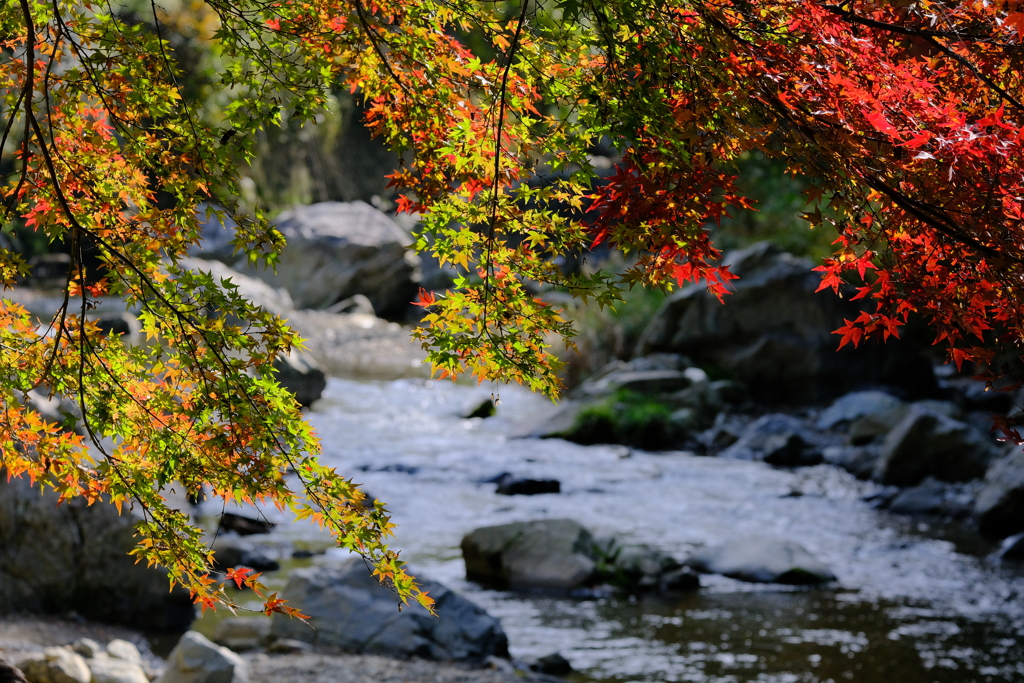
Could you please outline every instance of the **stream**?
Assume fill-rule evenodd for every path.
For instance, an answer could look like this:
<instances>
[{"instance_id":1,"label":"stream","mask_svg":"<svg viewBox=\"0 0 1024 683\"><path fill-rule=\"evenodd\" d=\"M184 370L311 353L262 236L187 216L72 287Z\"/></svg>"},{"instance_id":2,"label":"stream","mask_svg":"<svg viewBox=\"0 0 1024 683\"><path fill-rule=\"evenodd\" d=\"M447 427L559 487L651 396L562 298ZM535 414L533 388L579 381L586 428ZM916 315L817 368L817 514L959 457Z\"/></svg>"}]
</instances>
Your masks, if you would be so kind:
<instances>
[{"instance_id":1,"label":"stream","mask_svg":"<svg viewBox=\"0 0 1024 683\"><path fill-rule=\"evenodd\" d=\"M323 461L362 484L368 493L386 502L398 527L394 544L417 573L442 581L501 619L513 657L528 660L558 651L572 663L577 681L925 682L1024 681L1024 568L990 560L995 545L980 541L965 527L932 519L910 519L874 509L862 499L878 488L828 464L788 471L760 463L695 456L682 452L649 453L616 446L581 446L563 441L515 438L555 408L548 400L516 387L501 386L497 415L487 419L461 417L491 395L492 388L423 380L361 381L332 378L323 397L308 415L323 442ZM699 592L670 597L576 599L489 591L465 580L459 545L462 535L480 526L561 516L577 519L597 535L613 534L656 547L682 560L695 547L749 536L797 540L834 570L837 583L814 589L746 583L705 574ZM559 479L561 494L500 497L485 480L507 471L521 477ZM300 546L324 542L315 529L286 523L271 535ZM309 563L309 559L288 561L282 571L267 575L269 585L282 585L288 568ZM207 615L196 627L209 632L214 617Z\"/></svg>"}]
</instances>

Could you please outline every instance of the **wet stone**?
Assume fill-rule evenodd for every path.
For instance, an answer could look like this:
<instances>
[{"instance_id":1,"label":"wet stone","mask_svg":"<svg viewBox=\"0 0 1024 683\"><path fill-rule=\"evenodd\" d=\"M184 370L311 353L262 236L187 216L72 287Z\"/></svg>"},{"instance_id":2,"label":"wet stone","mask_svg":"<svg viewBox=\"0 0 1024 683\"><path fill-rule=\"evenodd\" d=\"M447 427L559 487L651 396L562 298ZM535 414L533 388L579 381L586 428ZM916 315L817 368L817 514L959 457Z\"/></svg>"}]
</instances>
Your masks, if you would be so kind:
<instances>
[{"instance_id":1,"label":"wet stone","mask_svg":"<svg viewBox=\"0 0 1024 683\"><path fill-rule=\"evenodd\" d=\"M534 495L552 493L560 493L561 487L559 480L547 479L516 478L511 475L506 475L498 479L496 493L503 495Z\"/></svg>"},{"instance_id":2,"label":"wet stone","mask_svg":"<svg viewBox=\"0 0 1024 683\"><path fill-rule=\"evenodd\" d=\"M574 670L570 663L564 656L557 652L538 658L534 663L530 664L530 669L539 673L554 676L566 676L574 672Z\"/></svg>"},{"instance_id":3,"label":"wet stone","mask_svg":"<svg viewBox=\"0 0 1024 683\"><path fill-rule=\"evenodd\" d=\"M699 571L720 574L745 581L759 583L816 584L834 581L836 577L828 567L810 554L804 547L793 541L764 538L737 539L723 545L698 550L687 560L687 564Z\"/></svg>"}]
</instances>

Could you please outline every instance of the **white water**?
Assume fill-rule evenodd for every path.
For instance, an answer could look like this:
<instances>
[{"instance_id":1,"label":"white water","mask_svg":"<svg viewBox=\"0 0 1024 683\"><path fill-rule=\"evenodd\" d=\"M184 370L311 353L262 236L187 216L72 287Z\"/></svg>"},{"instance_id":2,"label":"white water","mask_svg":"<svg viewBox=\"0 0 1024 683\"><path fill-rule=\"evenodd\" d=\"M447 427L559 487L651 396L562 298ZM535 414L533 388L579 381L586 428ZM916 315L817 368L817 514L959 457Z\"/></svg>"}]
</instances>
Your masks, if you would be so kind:
<instances>
[{"instance_id":1,"label":"white water","mask_svg":"<svg viewBox=\"0 0 1024 683\"><path fill-rule=\"evenodd\" d=\"M502 620L514 656L528 659L558 650L589 678L618 680L757 681L998 681L1024 680L1024 652L1018 642L1024 631L1024 578L1019 570L998 567L986 559L958 553L953 543L921 534L917 524L873 509L860 499L875 487L830 466L785 471L758 463L695 456L680 452L652 454L610 446L584 447L562 441L513 438L554 408L547 400L515 387L501 387L498 415L485 420L460 417L491 395L491 389L420 380L365 382L331 379L325 394L309 417L322 439L325 460L385 502L399 526L394 544L415 569L464 593ZM479 526L550 517L571 517L600 535L615 534L683 558L695 546L755 535L797 540L832 568L839 581L835 587L813 590L746 584L721 577L704 576L700 593L672 600L644 599L582 600L513 595L482 589L466 581L458 545L464 534ZM559 479L563 493L528 497L496 496L493 484L478 483L505 470L519 476Z\"/></svg>"}]
</instances>

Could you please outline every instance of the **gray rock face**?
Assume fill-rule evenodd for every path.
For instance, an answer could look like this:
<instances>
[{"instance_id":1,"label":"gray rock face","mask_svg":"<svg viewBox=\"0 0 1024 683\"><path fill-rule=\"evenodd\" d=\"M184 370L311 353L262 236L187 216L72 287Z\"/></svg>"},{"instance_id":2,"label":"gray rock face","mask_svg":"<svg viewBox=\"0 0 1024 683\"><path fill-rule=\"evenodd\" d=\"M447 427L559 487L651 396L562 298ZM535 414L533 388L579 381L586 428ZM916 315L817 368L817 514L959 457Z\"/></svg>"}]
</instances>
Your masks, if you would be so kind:
<instances>
[{"instance_id":1,"label":"gray rock face","mask_svg":"<svg viewBox=\"0 0 1024 683\"><path fill-rule=\"evenodd\" d=\"M435 601L436 618L418 605L408 605L399 613L394 595L385 587L379 584L359 557L338 566L305 568L293 571L281 596L312 618L308 625L282 615L273 615L270 636L280 639L291 639L358 653L378 654L397 657L417 657L426 659L481 662L488 656L508 657L507 640L498 620L473 603L435 581L421 580L421 585Z\"/></svg>"},{"instance_id":2,"label":"gray rock face","mask_svg":"<svg viewBox=\"0 0 1024 683\"><path fill-rule=\"evenodd\" d=\"M286 237L287 243L276 271L242 269L246 272L260 278L272 286L286 288L298 308L325 308L359 293L370 299L376 313L385 316L402 313L414 298L419 277L419 259L405 248L412 242L409 235L386 215L364 202L326 202L296 208L280 214L275 225Z\"/></svg>"},{"instance_id":3,"label":"gray rock face","mask_svg":"<svg viewBox=\"0 0 1024 683\"><path fill-rule=\"evenodd\" d=\"M720 546L701 549L693 554L686 563L699 571L720 574L745 581L761 583L816 584L832 581L836 578L829 568L810 554L805 548L796 542L762 538L738 539Z\"/></svg>"},{"instance_id":4,"label":"gray rock face","mask_svg":"<svg viewBox=\"0 0 1024 683\"><path fill-rule=\"evenodd\" d=\"M810 262L781 252L771 243L761 243L726 256L725 261L739 277L724 306L700 284L686 287L668 299L645 331L638 348L640 355L656 352L672 352L689 355L698 365L720 367L746 383L755 399L765 401L809 402L827 399L867 384L899 385L916 394L928 393L936 387L929 364L906 344L865 342L855 349L848 346L837 352L837 338L832 332L860 313L856 303L825 292L815 293L820 281Z\"/></svg>"},{"instance_id":5,"label":"gray rock face","mask_svg":"<svg viewBox=\"0 0 1024 683\"><path fill-rule=\"evenodd\" d=\"M799 419L785 414L777 413L762 416L746 427L736 442L721 452L721 457L746 460L762 460L771 464L781 466L798 466L819 464L822 460L821 453L811 445L812 439L803 423Z\"/></svg>"},{"instance_id":6,"label":"gray rock face","mask_svg":"<svg viewBox=\"0 0 1024 683\"><path fill-rule=\"evenodd\" d=\"M520 522L477 529L463 538L461 545L468 579L494 587L521 590L537 589L559 591L570 591L590 584L595 578L596 564L593 558L594 539L586 529L572 519L555 519L530 522Z\"/></svg>"},{"instance_id":7,"label":"gray rock face","mask_svg":"<svg viewBox=\"0 0 1024 683\"><path fill-rule=\"evenodd\" d=\"M964 423L918 407L912 409L886 437L874 471L874 478L884 484L911 486L921 482L927 475L948 482L966 481L983 476L988 465L998 454L998 448L991 438Z\"/></svg>"},{"instance_id":8,"label":"gray rock face","mask_svg":"<svg viewBox=\"0 0 1024 683\"><path fill-rule=\"evenodd\" d=\"M1004 537L1024 530L1024 450L1017 448L1009 455L994 463L986 474L983 487L975 502L974 511L981 531L984 535L992 537Z\"/></svg>"},{"instance_id":9,"label":"gray rock face","mask_svg":"<svg viewBox=\"0 0 1024 683\"><path fill-rule=\"evenodd\" d=\"M188 630L181 638L168 657L167 667L156 683L248 683L248 665L238 655L223 647L216 645L197 632Z\"/></svg>"},{"instance_id":10,"label":"gray rock face","mask_svg":"<svg viewBox=\"0 0 1024 683\"><path fill-rule=\"evenodd\" d=\"M136 563L127 553L135 547L134 518L128 514L120 517L114 507L101 503L88 506L80 499L57 506L58 496L50 491L42 494L21 478L9 480L0 474L0 612L22 611L64 614L71 610L91 619L124 623L137 628L176 629L187 627L194 617L194 607L186 591L179 589L169 593L166 573Z\"/></svg>"}]
</instances>

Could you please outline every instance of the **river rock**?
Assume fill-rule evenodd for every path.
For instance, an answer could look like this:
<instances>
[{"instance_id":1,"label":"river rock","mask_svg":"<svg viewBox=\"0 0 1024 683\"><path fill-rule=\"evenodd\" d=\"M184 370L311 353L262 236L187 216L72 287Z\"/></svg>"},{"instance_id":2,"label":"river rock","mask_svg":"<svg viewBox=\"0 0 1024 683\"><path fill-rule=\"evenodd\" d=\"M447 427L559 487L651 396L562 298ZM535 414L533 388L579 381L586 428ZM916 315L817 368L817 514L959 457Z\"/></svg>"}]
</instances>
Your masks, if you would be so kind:
<instances>
[{"instance_id":1,"label":"river rock","mask_svg":"<svg viewBox=\"0 0 1024 683\"><path fill-rule=\"evenodd\" d=\"M211 642L203 635L195 631L188 631L181 638L168 657L166 668L156 683L248 683L248 666L244 660L235 653Z\"/></svg>"},{"instance_id":2,"label":"river rock","mask_svg":"<svg viewBox=\"0 0 1024 683\"><path fill-rule=\"evenodd\" d=\"M461 546L468 579L490 586L520 590L537 589L559 591L571 591L591 584L595 578L596 563L592 557L594 540L589 531L573 520L565 519L550 519L530 522L519 522L476 529L462 539Z\"/></svg>"},{"instance_id":3,"label":"river rock","mask_svg":"<svg viewBox=\"0 0 1024 683\"><path fill-rule=\"evenodd\" d=\"M256 649L266 640L270 633L271 621L264 617L231 617L217 623L213 641L236 652Z\"/></svg>"},{"instance_id":4,"label":"river rock","mask_svg":"<svg viewBox=\"0 0 1024 683\"><path fill-rule=\"evenodd\" d=\"M18 666L23 672L30 683L90 683L91 673L84 658L67 647L48 647L39 655L33 656L18 662Z\"/></svg>"},{"instance_id":5,"label":"river rock","mask_svg":"<svg viewBox=\"0 0 1024 683\"><path fill-rule=\"evenodd\" d=\"M756 400L806 403L824 400L866 385L897 385L912 394L928 394L936 388L930 364L908 344L894 339L884 344L867 340L854 349L851 344L837 351L837 337L831 333L859 315L858 303L834 296L831 292L815 293L821 281L811 262L782 252L771 243L763 242L727 255L723 263L741 278L732 283L734 291L727 298L724 306L702 283L686 287L668 298L643 334L638 349L639 353L670 352L688 355L697 365L718 367L745 383Z\"/></svg>"},{"instance_id":6,"label":"river rock","mask_svg":"<svg viewBox=\"0 0 1024 683\"><path fill-rule=\"evenodd\" d=\"M278 639L273 639L269 641L266 647L266 652L270 654L295 654L312 651L315 648L309 643L293 639L283 638Z\"/></svg>"},{"instance_id":7,"label":"river rock","mask_svg":"<svg viewBox=\"0 0 1024 683\"><path fill-rule=\"evenodd\" d=\"M110 312L92 319L99 329L109 336L116 336L121 338L123 342L129 345L138 345L142 340L142 324L136 316L128 312Z\"/></svg>"},{"instance_id":8,"label":"river rock","mask_svg":"<svg viewBox=\"0 0 1024 683\"><path fill-rule=\"evenodd\" d=\"M616 538L598 540L595 545L597 550L600 580L631 593L637 593L657 591L666 592L678 592L696 590L699 586L699 578L690 568L682 566L678 560L645 544L620 544Z\"/></svg>"},{"instance_id":9,"label":"river rock","mask_svg":"<svg viewBox=\"0 0 1024 683\"><path fill-rule=\"evenodd\" d=\"M889 503L889 509L893 512L903 514L936 514L943 510L945 500L946 486L942 483L932 478L927 478L921 484L903 490Z\"/></svg>"},{"instance_id":10,"label":"river rock","mask_svg":"<svg viewBox=\"0 0 1024 683\"><path fill-rule=\"evenodd\" d=\"M111 657L141 666L143 662L141 654L137 647L131 642L121 639L114 639L109 642L106 647L106 652Z\"/></svg>"},{"instance_id":11,"label":"river rock","mask_svg":"<svg viewBox=\"0 0 1024 683\"><path fill-rule=\"evenodd\" d=\"M860 479L867 479L872 476L880 453L880 447L877 443L863 446L841 445L826 446L822 451L823 460L828 463L845 469Z\"/></svg>"},{"instance_id":12,"label":"river rock","mask_svg":"<svg viewBox=\"0 0 1024 683\"><path fill-rule=\"evenodd\" d=\"M721 457L746 460L761 460L777 466L797 466L818 464L823 460L820 451L812 445L813 439L802 420L779 412L760 417L745 428L736 442L721 452Z\"/></svg>"},{"instance_id":13,"label":"river rock","mask_svg":"<svg viewBox=\"0 0 1024 683\"><path fill-rule=\"evenodd\" d=\"M245 536L270 533L278 524L270 520L263 511L253 508L247 508L244 515L239 512L223 512L220 516L218 530L239 535Z\"/></svg>"},{"instance_id":14,"label":"river rock","mask_svg":"<svg viewBox=\"0 0 1024 683\"><path fill-rule=\"evenodd\" d=\"M215 566L221 570L225 570L237 567L246 567L260 572L269 571L274 571L280 568L279 562L265 553L253 542L234 533L223 533L218 535L212 546Z\"/></svg>"},{"instance_id":15,"label":"river rock","mask_svg":"<svg viewBox=\"0 0 1024 683\"><path fill-rule=\"evenodd\" d=\"M294 308L293 300L286 289L269 285L264 281L249 274L245 274L221 262L189 257L179 259L179 266L183 269L211 275L218 283L228 282L242 297L272 313L284 316Z\"/></svg>"},{"instance_id":16,"label":"river rock","mask_svg":"<svg viewBox=\"0 0 1024 683\"><path fill-rule=\"evenodd\" d=\"M904 402L888 393L876 390L850 392L837 399L819 415L816 425L818 429L833 429L839 427L847 426L856 420L868 416L900 412L905 406Z\"/></svg>"},{"instance_id":17,"label":"river rock","mask_svg":"<svg viewBox=\"0 0 1024 683\"><path fill-rule=\"evenodd\" d=\"M481 663L488 656L508 657L507 639L498 620L473 603L437 582L420 578L420 586L435 599L436 618L419 605L409 604L399 612L394 594L374 578L360 557L338 565L306 568L292 572L281 596L310 617L309 624L277 614L272 618L271 637L298 640L321 646L340 648L349 652Z\"/></svg>"},{"instance_id":18,"label":"river rock","mask_svg":"<svg viewBox=\"0 0 1024 683\"><path fill-rule=\"evenodd\" d=\"M980 410L989 413L998 413L1005 414L1013 408L1014 402L1012 392L998 390L1000 383L996 382L994 388L989 382L976 380L969 376L954 376L944 381L944 386L948 387L956 392L966 406L973 410Z\"/></svg>"},{"instance_id":19,"label":"river rock","mask_svg":"<svg viewBox=\"0 0 1024 683\"><path fill-rule=\"evenodd\" d=\"M640 371L629 369L617 370L600 375L596 380L584 382L574 393L581 396L598 395L610 395L619 390L651 395L664 394L688 388L696 381L707 382L707 377L703 370L696 368L688 368L684 370L644 370Z\"/></svg>"},{"instance_id":20,"label":"river rock","mask_svg":"<svg viewBox=\"0 0 1024 683\"><path fill-rule=\"evenodd\" d=\"M1017 447L1007 456L995 462L986 474L983 487L976 499L974 513L978 521L980 531L987 536L1001 538L1024 530L1024 449Z\"/></svg>"},{"instance_id":21,"label":"river rock","mask_svg":"<svg viewBox=\"0 0 1024 683\"><path fill-rule=\"evenodd\" d=\"M539 658L529 665L530 669L538 673L553 676L567 676L575 671L570 663L564 656L557 652Z\"/></svg>"},{"instance_id":22,"label":"river rock","mask_svg":"<svg viewBox=\"0 0 1024 683\"><path fill-rule=\"evenodd\" d=\"M276 228L283 233L287 242L275 271L244 266L242 270L263 280L272 286L287 289L297 308L325 308L357 294L365 295L370 301L376 313L385 317L404 314L415 297L419 274L419 259L407 249L412 240L407 233L385 214L361 201L349 202L324 202L283 212L276 220Z\"/></svg>"},{"instance_id":23,"label":"river rock","mask_svg":"<svg viewBox=\"0 0 1024 683\"><path fill-rule=\"evenodd\" d=\"M196 216L197 222L201 229L201 238L198 244L191 245L188 251L189 257L232 263L239 259L235 247L231 242L235 237L236 222L226 214L222 217L217 215L216 211L225 211L222 207L203 203L197 206Z\"/></svg>"},{"instance_id":24,"label":"river rock","mask_svg":"<svg viewBox=\"0 0 1024 683\"><path fill-rule=\"evenodd\" d=\"M904 418L885 438L873 477L881 483L908 486L915 485L929 475L944 481L964 481L983 476L988 465L998 454L998 448L991 438L967 424L916 406Z\"/></svg>"},{"instance_id":25,"label":"river rock","mask_svg":"<svg viewBox=\"0 0 1024 683\"><path fill-rule=\"evenodd\" d=\"M95 657L98 654L106 651L99 643L92 639L88 638L80 638L72 644L72 650L78 654L88 659Z\"/></svg>"},{"instance_id":26,"label":"river rock","mask_svg":"<svg viewBox=\"0 0 1024 683\"><path fill-rule=\"evenodd\" d=\"M998 555L1001 560L1008 561L1020 561L1024 560L1024 533L1018 533L1003 540L998 551Z\"/></svg>"},{"instance_id":27,"label":"river rock","mask_svg":"<svg viewBox=\"0 0 1024 683\"><path fill-rule=\"evenodd\" d=\"M127 553L136 547L134 524L138 520L127 512L122 517L113 506L100 502L87 507L85 499L75 499L58 506L58 495L49 490L42 494L21 477L9 480L4 473L0 478L0 612L20 611L65 614L71 610L88 619L125 623L134 627L171 630L187 627L194 617L194 606L185 590L179 588L169 592L166 572L138 563Z\"/></svg>"},{"instance_id":28,"label":"river rock","mask_svg":"<svg viewBox=\"0 0 1024 683\"><path fill-rule=\"evenodd\" d=\"M720 574L745 581L760 583L815 584L834 581L836 577L828 567L814 557L801 545L796 542L766 538L749 538L730 542L720 546L704 548L693 553L686 563L699 571Z\"/></svg>"},{"instance_id":29,"label":"river rock","mask_svg":"<svg viewBox=\"0 0 1024 683\"><path fill-rule=\"evenodd\" d=\"M279 384L294 394L299 404L307 408L321 397L327 383L326 375L316 362L307 354L293 350L287 355L278 357L273 366L277 372L276 377Z\"/></svg>"},{"instance_id":30,"label":"river rock","mask_svg":"<svg viewBox=\"0 0 1024 683\"><path fill-rule=\"evenodd\" d=\"M101 652L89 661L88 665L92 675L90 683L150 683L141 664L141 660L137 662L130 661Z\"/></svg>"},{"instance_id":31,"label":"river rock","mask_svg":"<svg viewBox=\"0 0 1024 683\"><path fill-rule=\"evenodd\" d=\"M670 593L689 592L694 591L700 588L700 583L699 576L689 567L682 567L665 572L659 579L659 590L664 593Z\"/></svg>"},{"instance_id":32,"label":"river rock","mask_svg":"<svg viewBox=\"0 0 1024 683\"><path fill-rule=\"evenodd\" d=\"M551 493L559 493L561 489L560 481L553 479L518 478L508 473L497 479L496 493L502 495L533 495Z\"/></svg>"},{"instance_id":33,"label":"river rock","mask_svg":"<svg viewBox=\"0 0 1024 683\"><path fill-rule=\"evenodd\" d=\"M494 416L496 413L496 406L493 399L488 398L482 401L466 413L466 419L475 419L473 418L485 419Z\"/></svg>"}]
</instances>

